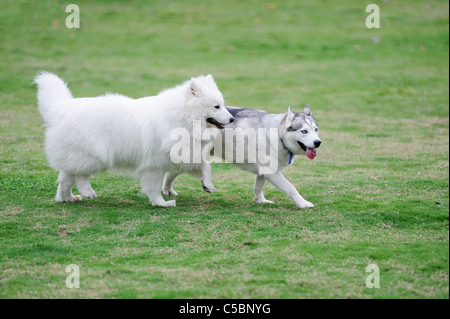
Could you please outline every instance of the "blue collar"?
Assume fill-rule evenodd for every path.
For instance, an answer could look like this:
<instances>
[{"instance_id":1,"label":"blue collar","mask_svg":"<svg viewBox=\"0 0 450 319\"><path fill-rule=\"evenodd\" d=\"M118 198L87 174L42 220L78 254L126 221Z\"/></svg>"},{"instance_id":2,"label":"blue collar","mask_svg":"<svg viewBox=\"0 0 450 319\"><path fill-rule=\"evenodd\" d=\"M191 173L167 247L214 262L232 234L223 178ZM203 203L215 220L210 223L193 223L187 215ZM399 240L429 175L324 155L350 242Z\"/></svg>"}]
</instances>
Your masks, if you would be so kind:
<instances>
[{"instance_id":1,"label":"blue collar","mask_svg":"<svg viewBox=\"0 0 450 319\"><path fill-rule=\"evenodd\" d=\"M290 165L292 162L293 156L294 154L285 146L284 142L280 137L281 142L283 146L289 153L290 154L289 159L288 165Z\"/></svg>"}]
</instances>

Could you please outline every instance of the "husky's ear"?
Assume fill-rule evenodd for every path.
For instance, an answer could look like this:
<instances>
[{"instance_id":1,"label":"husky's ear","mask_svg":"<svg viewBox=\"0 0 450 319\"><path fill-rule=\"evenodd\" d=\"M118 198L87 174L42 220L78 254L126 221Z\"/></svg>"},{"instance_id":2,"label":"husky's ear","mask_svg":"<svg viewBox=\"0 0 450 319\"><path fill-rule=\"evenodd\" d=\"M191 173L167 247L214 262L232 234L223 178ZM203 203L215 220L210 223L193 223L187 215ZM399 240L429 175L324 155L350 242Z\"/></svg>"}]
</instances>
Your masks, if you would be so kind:
<instances>
[{"instance_id":1,"label":"husky's ear","mask_svg":"<svg viewBox=\"0 0 450 319\"><path fill-rule=\"evenodd\" d=\"M306 104L304 108L303 113L305 113L305 114L310 116L311 115L312 115L309 104Z\"/></svg>"},{"instance_id":2,"label":"husky's ear","mask_svg":"<svg viewBox=\"0 0 450 319\"><path fill-rule=\"evenodd\" d=\"M201 94L201 89L199 85L195 79L192 79L190 82L190 94L195 97L199 97Z\"/></svg>"},{"instance_id":3,"label":"husky's ear","mask_svg":"<svg viewBox=\"0 0 450 319\"><path fill-rule=\"evenodd\" d=\"M290 106L289 105L288 111L286 117L286 126L289 127L290 127L295 117L295 113L293 112L292 111Z\"/></svg>"}]
</instances>

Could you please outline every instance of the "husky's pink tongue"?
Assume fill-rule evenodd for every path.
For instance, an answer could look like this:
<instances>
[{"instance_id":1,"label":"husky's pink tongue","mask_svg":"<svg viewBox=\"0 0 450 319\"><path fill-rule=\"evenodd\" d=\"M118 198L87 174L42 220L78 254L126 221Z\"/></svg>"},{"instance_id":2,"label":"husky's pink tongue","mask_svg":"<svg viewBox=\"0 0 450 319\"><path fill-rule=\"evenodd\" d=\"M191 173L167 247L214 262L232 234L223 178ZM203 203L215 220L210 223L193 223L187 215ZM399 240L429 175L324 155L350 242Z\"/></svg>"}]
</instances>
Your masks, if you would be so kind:
<instances>
[{"instance_id":1,"label":"husky's pink tongue","mask_svg":"<svg viewBox=\"0 0 450 319\"><path fill-rule=\"evenodd\" d=\"M309 159L313 160L315 158L316 154L316 150L314 149L313 149L306 147L306 154Z\"/></svg>"}]
</instances>

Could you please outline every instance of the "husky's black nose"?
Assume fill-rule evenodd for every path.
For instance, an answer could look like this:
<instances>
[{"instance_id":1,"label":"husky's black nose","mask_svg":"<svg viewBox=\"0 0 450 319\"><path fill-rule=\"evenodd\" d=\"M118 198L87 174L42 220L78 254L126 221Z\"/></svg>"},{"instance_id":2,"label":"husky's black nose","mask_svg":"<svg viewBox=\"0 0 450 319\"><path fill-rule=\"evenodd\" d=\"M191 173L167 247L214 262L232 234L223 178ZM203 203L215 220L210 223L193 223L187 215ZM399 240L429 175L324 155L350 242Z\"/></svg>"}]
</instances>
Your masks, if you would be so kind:
<instances>
[{"instance_id":1,"label":"husky's black nose","mask_svg":"<svg viewBox=\"0 0 450 319\"><path fill-rule=\"evenodd\" d=\"M230 123L233 123L235 119L233 118L235 117L231 117L230 119Z\"/></svg>"},{"instance_id":2,"label":"husky's black nose","mask_svg":"<svg viewBox=\"0 0 450 319\"><path fill-rule=\"evenodd\" d=\"M315 140L314 143L315 147L317 148L321 145L321 141L319 140Z\"/></svg>"}]
</instances>

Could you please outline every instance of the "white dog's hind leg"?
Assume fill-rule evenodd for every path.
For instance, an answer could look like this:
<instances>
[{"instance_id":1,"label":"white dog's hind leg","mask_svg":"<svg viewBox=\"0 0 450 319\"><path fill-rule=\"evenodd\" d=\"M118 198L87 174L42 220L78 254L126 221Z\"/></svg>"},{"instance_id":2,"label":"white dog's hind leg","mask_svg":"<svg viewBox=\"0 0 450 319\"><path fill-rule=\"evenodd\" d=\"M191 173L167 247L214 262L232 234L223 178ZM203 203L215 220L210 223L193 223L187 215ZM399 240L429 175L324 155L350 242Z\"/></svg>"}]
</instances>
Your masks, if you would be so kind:
<instances>
[{"instance_id":1,"label":"white dog's hind leg","mask_svg":"<svg viewBox=\"0 0 450 319\"><path fill-rule=\"evenodd\" d=\"M89 181L89 176L77 175L76 176L76 183L77 187L80 192L82 197L94 199L98 197L96 193L93 189Z\"/></svg>"},{"instance_id":2,"label":"white dog's hind leg","mask_svg":"<svg viewBox=\"0 0 450 319\"><path fill-rule=\"evenodd\" d=\"M73 175L64 171L60 171L58 178L59 183L57 193L55 199L56 201L61 202L68 202L81 201L81 196L79 195L74 196L72 193L72 188L75 183L75 175Z\"/></svg>"},{"instance_id":3,"label":"white dog's hind leg","mask_svg":"<svg viewBox=\"0 0 450 319\"><path fill-rule=\"evenodd\" d=\"M276 174L269 174L265 176L270 182L282 191L293 200L297 207L303 208L314 207L314 205L306 200L301 196L293 185L284 177L282 173L278 173Z\"/></svg>"},{"instance_id":4,"label":"white dog's hind leg","mask_svg":"<svg viewBox=\"0 0 450 319\"><path fill-rule=\"evenodd\" d=\"M264 186L266 182L266 178L262 175L256 175L255 181L254 188L255 199L256 203L269 203L273 204L275 202L267 200L266 200L262 191Z\"/></svg>"},{"instance_id":5,"label":"white dog's hind leg","mask_svg":"<svg viewBox=\"0 0 450 319\"><path fill-rule=\"evenodd\" d=\"M142 192L147 195L148 195L151 202L153 206L161 206L165 207L172 206L176 206L176 201L174 200L169 201L165 201L161 194L162 183L164 176L164 172L146 171L148 172L144 172L141 178L141 182Z\"/></svg>"},{"instance_id":6,"label":"white dog's hind leg","mask_svg":"<svg viewBox=\"0 0 450 319\"><path fill-rule=\"evenodd\" d=\"M176 178L178 175L178 173L175 173L167 172L164 179L163 186L163 194L167 196L175 196L179 195L174 191L173 187L173 183Z\"/></svg>"}]
</instances>

